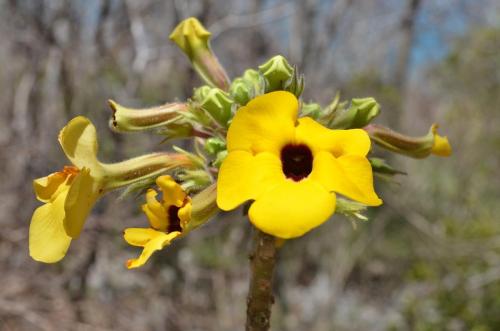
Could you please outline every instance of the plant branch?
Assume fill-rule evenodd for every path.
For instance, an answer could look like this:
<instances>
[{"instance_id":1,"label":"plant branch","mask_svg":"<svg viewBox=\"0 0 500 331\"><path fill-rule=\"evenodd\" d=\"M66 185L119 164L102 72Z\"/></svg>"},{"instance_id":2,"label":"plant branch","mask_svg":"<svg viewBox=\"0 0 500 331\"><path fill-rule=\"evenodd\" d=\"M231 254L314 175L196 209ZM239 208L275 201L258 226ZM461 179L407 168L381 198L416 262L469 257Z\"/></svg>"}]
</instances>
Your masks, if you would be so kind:
<instances>
[{"instance_id":1,"label":"plant branch","mask_svg":"<svg viewBox=\"0 0 500 331\"><path fill-rule=\"evenodd\" d=\"M264 233L256 229L254 250L250 257L251 263L251 276L248 296L247 299L247 312L246 331L265 331L269 330L271 313L271 307L274 302L274 298L272 292L272 284L274 269L276 258L276 238L270 235Z\"/></svg>"}]
</instances>

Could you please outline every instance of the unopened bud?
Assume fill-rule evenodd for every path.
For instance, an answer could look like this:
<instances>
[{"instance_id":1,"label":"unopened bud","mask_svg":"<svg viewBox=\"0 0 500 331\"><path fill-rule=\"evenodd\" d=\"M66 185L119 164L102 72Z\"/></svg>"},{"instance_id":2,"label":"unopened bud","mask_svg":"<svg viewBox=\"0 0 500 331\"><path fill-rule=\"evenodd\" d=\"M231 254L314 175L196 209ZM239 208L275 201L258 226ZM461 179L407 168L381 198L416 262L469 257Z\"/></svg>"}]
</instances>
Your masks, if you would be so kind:
<instances>
[{"instance_id":1,"label":"unopened bud","mask_svg":"<svg viewBox=\"0 0 500 331\"><path fill-rule=\"evenodd\" d=\"M138 109L128 108L121 105L110 99L108 103L112 111L112 117L109 124L114 131L121 132L131 132L155 129L161 133L168 131L171 138L188 137L192 131L192 126L188 123L182 120L184 114L188 109L188 105L184 103L170 103L155 107L143 109Z\"/></svg>"},{"instance_id":2,"label":"unopened bud","mask_svg":"<svg viewBox=\"0 0 500 331\"><path fill-rule=\"evenodd\" d=\"M222 139L215 137L211 137L206 140L205 145L204 147L208 154L212 155L216 155L220 152L226 149L226 144Z\"/></svg>"},{"instance_id":3,"label":"unopened bud","mask_svg":"<svg viewBox=\"0 0 500 331\"><path fill-rule=\"evenodd\" d=\"M302 106L301 110L303 116L307 116L317 120L318 118L321 114L322 109L320 105L316 103L303 103Z\"/></svg>"},{"instance_id":4,"label":"unopened bud","mask_svg":"<svg viewBox=\"0 0 500 331\"><path fill-rule=\"evenodd\" d=\"M283 89L286 82L293 76L294 72L293 68L283 56L277 55L272 58L265 63L259 66L259 72L266 78L267 84L266 88L266 92L269 92Z\"/></svg>"},{"instance_id":5,"label":"unopened bud","mask_svg":"<svg viewBox=\"0 0 500 331\"><path fill-rule=\"evenodd\" d=\"M369 161L374 173L378 174L387 175L391 176L399 174L405 175L406 173L402 171L398 170L394 168L390 165L383 159L379 158L369 158Z\"/></svg>"},{"instance_id":6,"label":"unopened bud","mask_svg":"<svg viewBox=\"0 0 500 331\"><path fill-rule=\"evenodd\" d=\"M432 154L445 157L450 156L452 152L452 150L447 137L440 136L437 132L437 124L432 125L427 135L419 137L412 137L401 134L390 129L379 125L371 124L364 128L368 133L373 141L382 147L394 152L416 158L424 158Z\"/></svg>"},{"instance_id":7,"label":"unopened bud","mask_svg":"<svg viewBox=\"0 0 500 331\"><path fill-rule=\"evenodd\" d=\"M205 29L201 23L196 18L192 17L179 23L170 36L170 40L174 41L189 58L198 74L210 85L221 89L227 91L230 84L229 79L225 71L212 51L209 42L211 33Z\"/></svg>"},{"instance_id":8,"label":"unopened bud","mask_svg":"<svg viewBox=\"0 0 500 331\"><path fill-rule=\"evenodd\" d=\"M349 108L343 112L337 113L330 126L330 128L335 129L346 129L361 128L369 124L380 112L380 107L374 98L369 97L367 98L363 98L353 99Z\"/></svg>"},{"instance_id":9,"label":"unopened bud","mask_svg":"<svg viewBox=\"0 0 500 331\"><path fill-rule=\"evenodd\" d=\"M229 96L229 95L218 88L211 88L207 86L195 90L193 98L199 105L202 109L206 111L216 122L226 128L231 117L231 109L234 102Z\"/></svg>"}]
</instances>

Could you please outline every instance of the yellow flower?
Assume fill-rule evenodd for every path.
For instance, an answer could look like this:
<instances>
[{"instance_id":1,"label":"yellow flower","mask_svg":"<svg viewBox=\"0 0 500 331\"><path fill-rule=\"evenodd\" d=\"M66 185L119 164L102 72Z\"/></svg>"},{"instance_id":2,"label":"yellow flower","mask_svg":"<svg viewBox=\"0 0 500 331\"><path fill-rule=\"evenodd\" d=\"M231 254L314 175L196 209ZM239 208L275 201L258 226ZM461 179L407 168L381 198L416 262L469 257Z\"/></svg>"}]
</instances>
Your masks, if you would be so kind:
<instances>
[{"instance_id":1,"label":"yellow flower","mask_svg":"<svg viewBox=\"0 0 500 331\"><path fill-rule=\"evenodd\" d=\"M300 236L326 221L335 210L336 192L370 206L376 206L382 203L374 191L372 169L366 156L370 148L370 140L366 132L360 129L344 130L329 130L308 117L298 118L298 101L293 94L281 90L257 97L238 110L229 128L227 137L228 155L221 165L217 185L217 205L224 210L231 210L248 200L255 200L249 210L250 221L263 232L285 239Z\"/></svg>"},{"instance_id":2,"label":"yellow flower","mask_svg":"<svg viewBox=\"0 0 500 331\"><path fill-rule=\"evenodd\" d=\"M131 245L145 248L137 259L131 259L127 261L127 268L136 268L145 264L154 252L162 249L178 237L186 234L191 220L191 212L192 206L191 199L181 187L169 176L159 176L156 181L162 193L162 202L157 200L158 193L153 189L148 190L146 197L146 203L141 208L146 215L150 224L150 228L127 228L124 233L124 239Z\"/></svg>"},{"instance_id":3,"label":"yellow flower","mask_svg":"<svg viewBox=\"0 0 500 331\"><path fill-rule=\"evenodd\" d=\"M98 198L103 193L101 180L102 168L97 160L97 144L95 128L88 119L80 116L69 122L59 135L59 141L66 155L74 166L65 167L62 171L54 173L48 176L34 180L34 189L37 199L46 204L36 209L32 217L29 232L29 244L30 256L37 261L51 263L61 260L65 255L72 238L77 238L91 209Z\"/></svg>"},{"instance_id":4,"label":"yellow flower","mask_svg":"<svg viewBox=\"0 0 500 331\"><path fill-rule=\"evenodd\" d=\"M63 170L41 178L34 180L33 184L36 198L45 204L36 209L32 217L29 232L29 246L30 256L37 261L48 263L53 263L62 259L65 255L72 240L78 237L91 210L97 199L110 190L130 184L152 176L156 176L168 169L178 166L192 166L192 162L186 155L155 153L138 157L117 163L107 164L99 162L97 158L97 137L95 127L87 118L80 116L71 120L61 131L59 135L59 141L65 154L71 162L73 166L66 166Z\"/></svg>"}]
</instances>

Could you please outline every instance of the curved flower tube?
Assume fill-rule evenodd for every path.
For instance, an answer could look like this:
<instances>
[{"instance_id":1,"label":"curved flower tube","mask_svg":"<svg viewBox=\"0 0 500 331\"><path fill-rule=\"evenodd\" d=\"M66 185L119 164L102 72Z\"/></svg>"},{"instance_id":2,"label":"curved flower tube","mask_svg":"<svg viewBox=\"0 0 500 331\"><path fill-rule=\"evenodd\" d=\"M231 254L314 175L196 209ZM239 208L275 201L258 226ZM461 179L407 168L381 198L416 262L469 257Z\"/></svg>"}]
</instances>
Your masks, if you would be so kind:
<instances>
[{"instance_id":1,"label":"curved flower tube","mask_svg":"<svg viewBox=\"0 0 500 331\"><path fill-rule=\"evenodd\" d=\"M370 149L370 140L366 132L360 129L344 130L329 130L308 117L298 118L298 100L293 94L283 91L277 91L257 97L238 110L229 128L227 137L228 155L221 165L218 180L217 204L223 210L231 210L248 200L255 200L249 210L250 221L262 231L280 238L286 239L300 236L323 223L334 213L336 204L336 192L369 206L376 206L382 203L374 191L372 169L366 156Z\"/></svg>"},{"instance_id":2,"label":"curved flower tube","mask_svg":"<svg viewBox=\"0 0 500 331\"><path fill-rule=\"evenodd\" d=\"M186 155L174 154L155 153L112 164L105 164L98 161L97 156L97 137L95 127L87 118L80 116L70 121L61 131L59 135L59 141L64 152L73 165L66 166L63 170L33 181L36 198L45 204L37 208L32 216L29 233L29 246L30 256L37 261L48 263L53 263L62 259L68 250L71 240L78 237L93 206L100 197L110 190L152 177L157 176L169 169L179 166L189 166L193 163Z\"/></svg>"}]
</instances>

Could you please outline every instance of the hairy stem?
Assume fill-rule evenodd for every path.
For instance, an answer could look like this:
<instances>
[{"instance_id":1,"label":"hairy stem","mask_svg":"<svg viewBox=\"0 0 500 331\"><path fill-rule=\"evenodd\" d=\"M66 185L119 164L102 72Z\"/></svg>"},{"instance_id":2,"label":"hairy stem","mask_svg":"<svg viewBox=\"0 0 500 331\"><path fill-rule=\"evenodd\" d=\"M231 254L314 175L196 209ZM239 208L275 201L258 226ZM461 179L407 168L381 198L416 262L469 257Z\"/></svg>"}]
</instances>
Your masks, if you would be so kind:
<instances>
[{"instance_id":1,"label":"hairy stem","mask_svg":"<svg viewBox=\"0 0 500 331\"><path fill-rule=\"evenodd\" d=\"M270 325L271 309L274 299L272 292L272 285L273 275L276 258L276 238L260 231L256 230L254 250L250 257L251 263L251 276L248 296L247 299L247 312L246 331L264 331L269 330Z\"/></svg>"}]
</instances>

